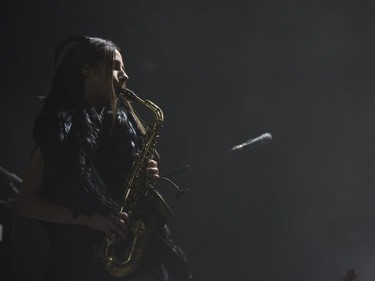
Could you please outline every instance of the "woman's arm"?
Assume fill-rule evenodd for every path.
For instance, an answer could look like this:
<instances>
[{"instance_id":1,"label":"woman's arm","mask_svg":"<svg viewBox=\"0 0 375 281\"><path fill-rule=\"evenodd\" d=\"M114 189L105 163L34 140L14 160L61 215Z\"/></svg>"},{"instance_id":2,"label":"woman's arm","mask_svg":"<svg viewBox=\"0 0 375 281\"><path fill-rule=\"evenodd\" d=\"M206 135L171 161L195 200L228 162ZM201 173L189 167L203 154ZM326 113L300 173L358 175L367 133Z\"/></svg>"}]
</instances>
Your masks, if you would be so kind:
<instances>
[{"instance_id":1,"label":"woman's arm","mask_svg":"<svg viewBox=\"0 0 375 281\"><path fill-rule=\"evenodd\" d=\"M79 225L83 225L105 232L109 238L113 238L114 236L126 239L127 229L127 215L124 213L120 213L118 218L108 215L106 217L98 213L93 214L90 218L85 215L80 215L74 219L72 211L68 208L51 203L40 196L41 189L43 180L44 162L39 145L33 153L32 157L23 180L23 182L17 200L17 210L20 215L49 222L58 223Z\"/></svg>"}]
</instances>

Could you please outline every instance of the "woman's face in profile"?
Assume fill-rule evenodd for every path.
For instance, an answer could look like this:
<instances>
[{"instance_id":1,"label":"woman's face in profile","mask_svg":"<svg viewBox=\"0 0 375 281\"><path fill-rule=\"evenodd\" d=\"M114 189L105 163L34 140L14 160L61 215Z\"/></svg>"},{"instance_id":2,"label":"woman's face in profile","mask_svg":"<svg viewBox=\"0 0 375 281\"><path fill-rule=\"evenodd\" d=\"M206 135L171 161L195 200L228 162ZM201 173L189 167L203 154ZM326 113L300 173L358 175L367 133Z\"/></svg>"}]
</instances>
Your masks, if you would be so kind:
<instances>
[{"instance_id":1,"label":"woman's face in profile","mask_svg":"<svg viewBox=\"0 0 375 281\"><path fill-rule=\"evenodd\" d=\"M117 50L115 51L114 64L114 69L112 70L113 74L113 84L115 89L125 89L126 87L126 83L129 78L126 72L125 73L125 69L122 57L119 51Z\"/></svg>"},{"instance_id":2,"label":"woman's face in profile","mask_svg":"<svg viewBox=\"0 0 375 281\"><path fill-rule=\"evenodd\" d=\"M90 103L97 104L105 103L109 101L112 94L112 86L108 78L108 72L105 62L101 62L95 67L88 69L87 73L84 73L85 79L85 97ZM114 58L114 68L109 70L112 71L113 83L115 90L126 89L126 82L129 78L125 71L123 60L120 52L116 50Z\"/></svg>"}]
</instances>

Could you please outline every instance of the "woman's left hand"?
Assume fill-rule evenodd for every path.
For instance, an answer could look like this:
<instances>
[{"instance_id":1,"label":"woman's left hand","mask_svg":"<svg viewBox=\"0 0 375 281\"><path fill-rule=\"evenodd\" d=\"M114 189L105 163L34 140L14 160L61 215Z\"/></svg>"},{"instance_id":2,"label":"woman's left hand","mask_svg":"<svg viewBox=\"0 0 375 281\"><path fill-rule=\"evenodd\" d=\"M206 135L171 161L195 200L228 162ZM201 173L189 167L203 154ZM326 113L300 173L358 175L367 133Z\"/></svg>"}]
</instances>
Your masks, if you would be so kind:
<instances>
[{"instance_id":1,"label":"woman's left hand","mask_svg":"<svg viewBox=\"0 0 375 281\"><path fill-rule=\"evenodd\" d=\"M149 160L148 165L147 169L146 167L146 172L147 176L151 181L155 182L160 178L159 174L158 163L154 160Z\"/></svg>"}]
</instances>

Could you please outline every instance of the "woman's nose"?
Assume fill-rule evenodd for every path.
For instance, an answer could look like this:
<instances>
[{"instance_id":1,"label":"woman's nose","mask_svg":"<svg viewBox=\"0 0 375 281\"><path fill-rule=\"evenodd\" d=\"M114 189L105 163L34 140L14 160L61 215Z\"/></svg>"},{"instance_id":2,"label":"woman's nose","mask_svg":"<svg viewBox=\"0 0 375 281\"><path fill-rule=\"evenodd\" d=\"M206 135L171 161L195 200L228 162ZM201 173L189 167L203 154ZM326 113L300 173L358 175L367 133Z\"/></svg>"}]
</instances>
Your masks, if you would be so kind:
<instances>
[{"instance_id":1,"label":"woman's nose","mask_svg":"<svg viewBox=\"0 0 375 281\"><path fill-rule=\"evenodd\" d=\"M120 82L124 82L128 81L129 78L127 74L124 70L121 70L119 73L119 77L118 77Z\"/></svg>"}]
</instances>

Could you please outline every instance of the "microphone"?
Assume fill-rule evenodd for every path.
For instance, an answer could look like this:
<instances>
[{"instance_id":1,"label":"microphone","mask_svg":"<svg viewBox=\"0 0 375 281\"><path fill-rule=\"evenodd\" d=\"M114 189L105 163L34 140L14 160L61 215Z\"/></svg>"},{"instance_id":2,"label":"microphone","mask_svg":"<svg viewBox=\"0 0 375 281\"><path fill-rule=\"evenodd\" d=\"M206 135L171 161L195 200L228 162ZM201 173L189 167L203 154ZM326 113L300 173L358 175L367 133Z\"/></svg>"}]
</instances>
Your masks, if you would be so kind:
<instances>
[{"instance_id":1,"label":"microphone","mask_svg":"<svg viewBox=\"0 0 375 281\"><path fill-rule=\"evenodd\" d=\"M239 151L245 148L249 148L254 146L268 143L272 141L272 135L269 133L265 133L253 139L250 139L243 143L232 147L231 151Z\"/></svg>"}]
</instances>

